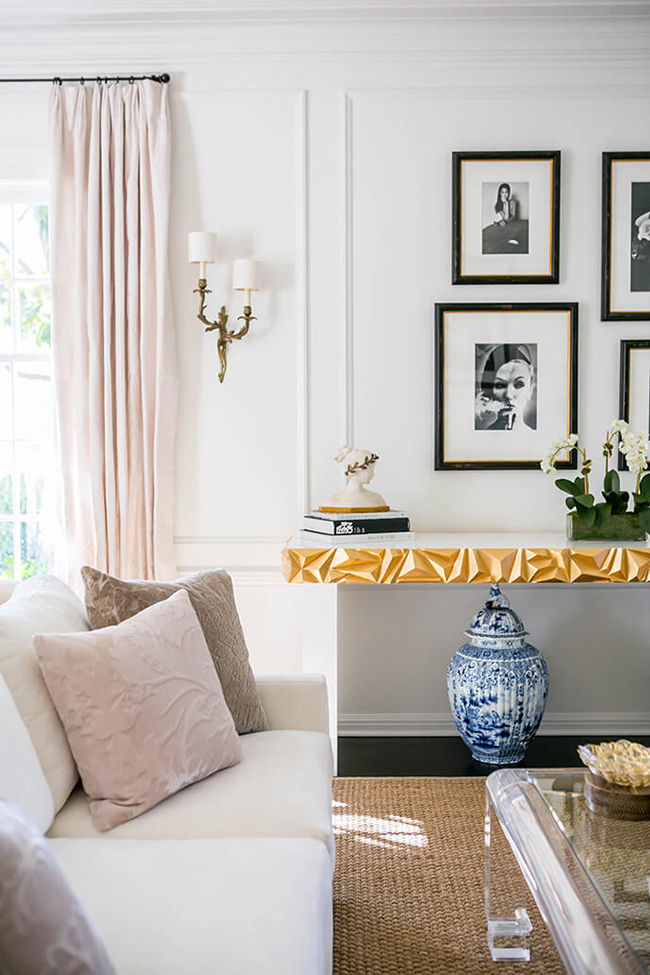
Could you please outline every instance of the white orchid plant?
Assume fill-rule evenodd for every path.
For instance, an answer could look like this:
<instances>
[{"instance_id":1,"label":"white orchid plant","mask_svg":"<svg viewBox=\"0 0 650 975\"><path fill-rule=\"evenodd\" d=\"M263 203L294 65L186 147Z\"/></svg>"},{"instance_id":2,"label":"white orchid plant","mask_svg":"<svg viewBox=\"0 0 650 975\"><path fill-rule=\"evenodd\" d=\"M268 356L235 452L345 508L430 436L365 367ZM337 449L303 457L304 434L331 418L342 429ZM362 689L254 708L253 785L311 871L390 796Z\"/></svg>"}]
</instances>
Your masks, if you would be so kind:
<instances>
[{"instance_id":1,"label":"white orchid plant","mask_svg":"<svg viewBox=\"0 0 650 975\"><path fill-rule=\"evenodd\" d=\"M650 533L650 472L642 476L647 467L650 453L650 443L645 435L632 429L626 421L619 419L611 424L602 447L605 459L605 472L602 495L604 500L596 503L594 495L590 493L589 476L593 466L576 434L557 440L551 445L540 466L545 473L550 473L554 470L558 455L568 450L576 450L581 460L580 473L573 481L564 477L556 480L557 487L568 495L565 501L567 508L587 527L605 525L613 515L621 515L627 512L630 494L622 490L618 471L609 469L616 439L619 438L618 449L625 457L628 470L636 475L635 489L632 493L633 512L637 514L643 528Z\"/></svg>"}]
</instances>

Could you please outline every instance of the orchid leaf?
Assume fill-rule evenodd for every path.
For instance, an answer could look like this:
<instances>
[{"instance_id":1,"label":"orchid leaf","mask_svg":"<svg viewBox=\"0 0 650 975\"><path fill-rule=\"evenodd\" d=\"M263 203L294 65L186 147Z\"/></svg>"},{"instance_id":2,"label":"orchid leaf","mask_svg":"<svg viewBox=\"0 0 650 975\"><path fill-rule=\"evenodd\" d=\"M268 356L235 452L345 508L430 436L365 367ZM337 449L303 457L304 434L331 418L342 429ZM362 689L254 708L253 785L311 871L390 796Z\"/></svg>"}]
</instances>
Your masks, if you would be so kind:
<instances>
[{"instance_id":1,"label":"orchid leaf","mask_svg":"<svg viewBox=\"0 0 650 975\"><path fill-rule=\"evenodd\" d=\"M596 514L595 522L596 526L601 527L609 521L612 513L612 506L608 503L600 502L593 507Z\"/></svg>"},{"instance_id":2,"label":"orchid leaf","mask_svg":"<svg viewBox=\"0 0 650 975\"><path fill-rule=\"evenodd\" d=\"M556 486L562 491L574 496L578 495L583 493L584 487L582 483L582 479L579 479L581 483L578 487L574 482L564 478L560 478L555 481Z\"/></svg>"},{"instance_id":3,"label":"orchid leaf","mask_svg":"<svg viewBox=\"0 0 650 975\"><path fill-rule=\"evenodd\" d=\"M587 508L578 509L577 516L582 524L587 527L590 527L594 525L596 518L596 513L595 508L591 507Z\"/></svg>"}]
</instances>

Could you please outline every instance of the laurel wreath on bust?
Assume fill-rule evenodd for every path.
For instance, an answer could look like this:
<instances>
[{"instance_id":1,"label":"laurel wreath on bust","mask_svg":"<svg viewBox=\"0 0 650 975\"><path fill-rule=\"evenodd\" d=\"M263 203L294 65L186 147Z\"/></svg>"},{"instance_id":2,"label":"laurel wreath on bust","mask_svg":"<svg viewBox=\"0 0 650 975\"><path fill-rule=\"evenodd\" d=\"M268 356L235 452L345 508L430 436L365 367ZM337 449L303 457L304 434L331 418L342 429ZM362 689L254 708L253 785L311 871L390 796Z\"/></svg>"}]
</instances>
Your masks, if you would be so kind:
<instances>
[{"instance_id":1,"label":"laurel wreath on bust","mask_svg":"<svg viewBox=\"0 0 650 975\"><path fill-rule=\"evenodd\" d=\"M348 466L345 471L345 475L346 477L359 472L365 470L379 459L378 455L371 453L369 457L368 455L363 462L358 461Z\"/></svg>"}]
</instances>

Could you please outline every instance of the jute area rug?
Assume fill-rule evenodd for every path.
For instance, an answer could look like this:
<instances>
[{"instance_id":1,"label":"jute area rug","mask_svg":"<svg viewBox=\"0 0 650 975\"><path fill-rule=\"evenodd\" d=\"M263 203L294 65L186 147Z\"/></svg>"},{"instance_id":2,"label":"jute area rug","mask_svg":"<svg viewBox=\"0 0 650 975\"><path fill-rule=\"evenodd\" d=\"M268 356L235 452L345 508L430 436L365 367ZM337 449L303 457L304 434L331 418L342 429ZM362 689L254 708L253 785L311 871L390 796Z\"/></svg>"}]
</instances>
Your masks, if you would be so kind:
<instances>
[{"instance_id":1,"label":"jute area rug","mask_svg":"<svg viewBox=\"0 0 650 975\"><path fill-rule=\"evenodd\" d=\"M334 881L334 975L535 975L561 975L565 970L544 924L530 896L527 906L533 925L530 963L492 963L487 947L483 895L484 863L484 778L343 778L334 780L334 822L337 851L337 864ZM512 871L518 870L513 857Z\"/></svg>"}]
</instances>

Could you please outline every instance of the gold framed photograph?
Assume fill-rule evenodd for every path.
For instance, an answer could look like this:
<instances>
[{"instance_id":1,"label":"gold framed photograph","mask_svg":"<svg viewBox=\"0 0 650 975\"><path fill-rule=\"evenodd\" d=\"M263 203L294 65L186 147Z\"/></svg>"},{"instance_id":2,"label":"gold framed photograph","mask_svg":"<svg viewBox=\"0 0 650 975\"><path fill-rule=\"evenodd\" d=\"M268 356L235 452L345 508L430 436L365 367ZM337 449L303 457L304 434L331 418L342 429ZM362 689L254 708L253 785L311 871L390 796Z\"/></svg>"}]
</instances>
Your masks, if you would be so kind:
<instances>
[{"instance_id":1,"label":"gold framed photograph","mask_svg":"<svg viewBox=\"0 0 650 975\"><path fill-rule=\"evenodd\" d=\"M452 284L557 284L559 280L560 176L561 151L511 151L507 152L453 152L452 198L453 204L452 229Z\"/></svg>"},{"instance_id":2,"label":"gold framed photograph","mask_svg":"<svg viewBox=\"0 0 650 975\"><path fill-rule=\"evenodd\" d=\"M435 305L434 462L435 470L537 469L551 442L578 431L578 307L577 303L439 303ZM577 459L575 449L558 458L557 468L575 469Z\"/></svg>"}]
</instances>

